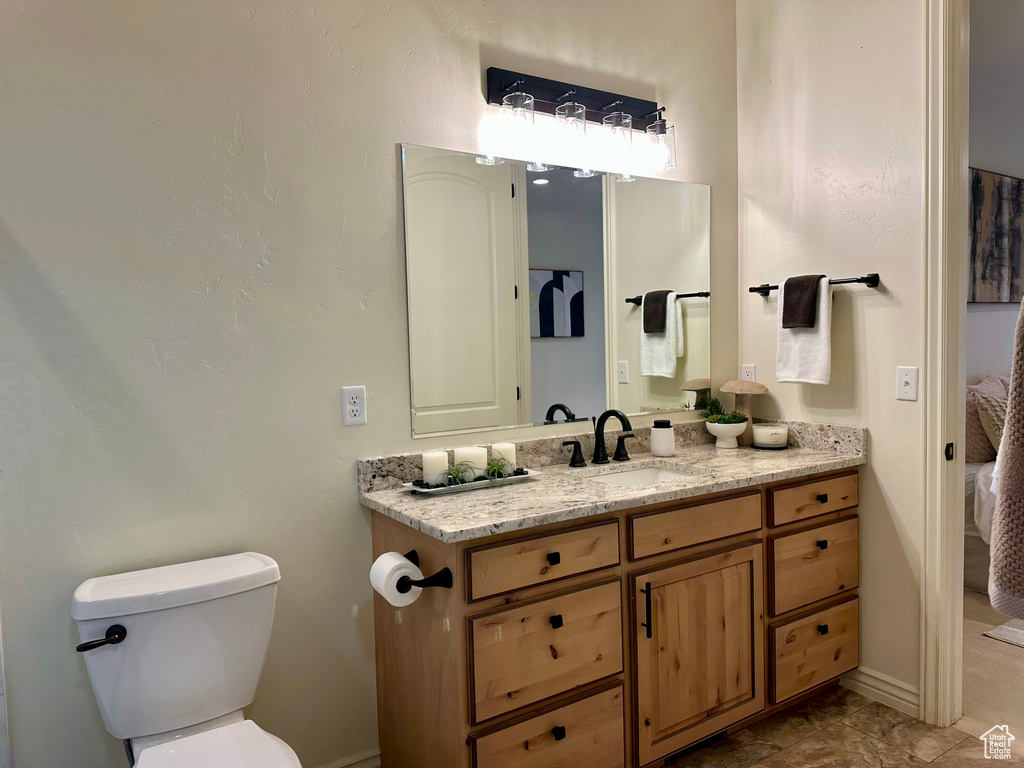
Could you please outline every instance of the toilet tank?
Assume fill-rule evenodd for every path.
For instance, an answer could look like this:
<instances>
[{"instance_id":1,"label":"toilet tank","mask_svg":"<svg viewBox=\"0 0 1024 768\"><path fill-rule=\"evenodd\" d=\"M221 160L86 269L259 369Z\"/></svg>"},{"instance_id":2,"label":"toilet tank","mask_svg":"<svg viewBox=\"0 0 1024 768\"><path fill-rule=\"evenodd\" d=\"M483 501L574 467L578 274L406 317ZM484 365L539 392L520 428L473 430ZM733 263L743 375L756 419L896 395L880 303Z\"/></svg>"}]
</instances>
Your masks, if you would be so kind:
<instances>
[{"instance_id":1,"label":"toilet tank","mask_svg":"<svg viewBox=\"0 0 1024 768\"><path fill-rule=\"evenodd\" d=\"M74 591L72 614L83 642L103 638L109 626L120 624L128 631L123 642L99 647L82 654L107 731L119 739L131 739L187 727L239 710L253 701L271 635L279 570L273 558L251 552L89 579Z\"/></svg>"}]
</instances>

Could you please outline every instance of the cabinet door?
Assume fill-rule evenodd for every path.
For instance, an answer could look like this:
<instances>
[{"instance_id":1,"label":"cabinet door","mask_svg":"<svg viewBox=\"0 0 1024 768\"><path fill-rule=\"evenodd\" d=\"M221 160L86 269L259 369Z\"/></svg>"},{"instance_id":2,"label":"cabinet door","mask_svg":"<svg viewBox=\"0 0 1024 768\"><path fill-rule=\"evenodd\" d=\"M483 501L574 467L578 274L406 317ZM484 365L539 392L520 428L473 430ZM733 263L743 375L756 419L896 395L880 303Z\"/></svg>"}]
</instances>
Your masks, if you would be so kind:
<instances>
[{"instance_id":1,"label":"cabinet door","mask_svg":"<svg viewBox=\"0 0 1024 768\"><path fill-rule=\"evenodd\" d=\"M636 575L635 586L639 761L641 765L667 755L762 710L765 698L762 544L758 544Z\"/></svg>"}]
</instances>

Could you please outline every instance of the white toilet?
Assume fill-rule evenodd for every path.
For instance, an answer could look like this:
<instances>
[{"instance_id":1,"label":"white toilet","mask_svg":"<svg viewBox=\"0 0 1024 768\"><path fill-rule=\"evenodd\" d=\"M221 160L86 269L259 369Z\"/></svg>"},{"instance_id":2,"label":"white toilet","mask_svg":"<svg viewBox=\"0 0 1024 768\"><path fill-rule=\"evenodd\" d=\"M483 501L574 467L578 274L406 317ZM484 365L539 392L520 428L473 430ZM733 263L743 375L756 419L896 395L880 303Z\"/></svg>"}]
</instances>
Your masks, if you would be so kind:
<instances>
[{"instance_id":1,"label":"white toilet","mask_svg":"<svg viewBox=\"0 0 1024 768\"><path fill-rule=\"evenodd\" d=\"M245 553L85 580L74 592L72 616L78 623L82 651L105 726L113 736L125 740L137 768L302 768L296 754L281 740L243 718L242 709L253 701L271 635L279 570L275 560L258 553Z\"/></svg>"}]
</instances>

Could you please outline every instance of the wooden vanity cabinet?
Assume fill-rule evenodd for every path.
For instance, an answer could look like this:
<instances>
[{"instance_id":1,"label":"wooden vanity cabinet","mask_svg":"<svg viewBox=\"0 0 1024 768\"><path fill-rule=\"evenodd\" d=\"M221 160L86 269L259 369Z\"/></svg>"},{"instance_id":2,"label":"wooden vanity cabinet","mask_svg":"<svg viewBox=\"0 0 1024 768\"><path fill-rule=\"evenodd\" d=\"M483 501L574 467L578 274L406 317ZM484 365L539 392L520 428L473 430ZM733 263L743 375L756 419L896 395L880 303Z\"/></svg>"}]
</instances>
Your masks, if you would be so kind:
<instances>
[{"instance_id":1,"label":"wooden vanity cabinet","mask_svg":"<svg viewBox=\"0 0 1024 768\"><path fill-rule=\"evenodd\" d=\"M635 640L639 763L647 764L760 712L764 706L764 632L762 547L759 543L634 575L636 602L642 623Z\"/></svg>"},{"instance_id":2,"label":"wooden vanity cabinet","mask_svg":"<svg viewBox=\"0 0 1024 768\"><path fill-rule=\"evenodd\" d=\"M660 768L678 751L718 733L740 729L832 684L857 666L857 470L844 471L645 507L449 545L380 514L372 514L374 553L417 551L424 574L450 567L454 588L425 590L413 605L396 609L374 594L378 712L382 768Z\"/></svg>"}]
</instances>

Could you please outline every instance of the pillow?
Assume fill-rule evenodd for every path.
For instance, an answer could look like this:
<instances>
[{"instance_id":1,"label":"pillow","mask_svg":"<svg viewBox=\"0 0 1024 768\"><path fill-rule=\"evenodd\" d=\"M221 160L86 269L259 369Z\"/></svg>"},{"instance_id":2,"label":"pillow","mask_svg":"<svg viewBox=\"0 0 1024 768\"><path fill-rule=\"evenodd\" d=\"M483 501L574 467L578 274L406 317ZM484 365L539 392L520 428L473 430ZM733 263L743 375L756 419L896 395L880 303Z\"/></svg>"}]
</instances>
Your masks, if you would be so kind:
<instances>
[{"instance_id":1,"label":"pillow","mask_svg":"<svg viewBox=\"0 0 1024 768\"><path fill-rule=\"evenodd\" d=\"M1006 399L1007 395L1006 389L998 376L987 376L977 384L968 386L966 399L965 462L970 463L987 463L995 460L996 452L980 420L977 402L977 394L983 394L997 398Z\"/></svg>"},{"instance_id":2,"label":"pillow","mask_svg":"<svg viewBox=\"0 0 1024 768\"><path fill-rule=\"evenodd\" d=\"M998 451L1006 418L1008 400L1004 398L998 398L982 392L976 392L975 399L979 418L985 432L994 450Z\"/></svg>"}]
</instances>

